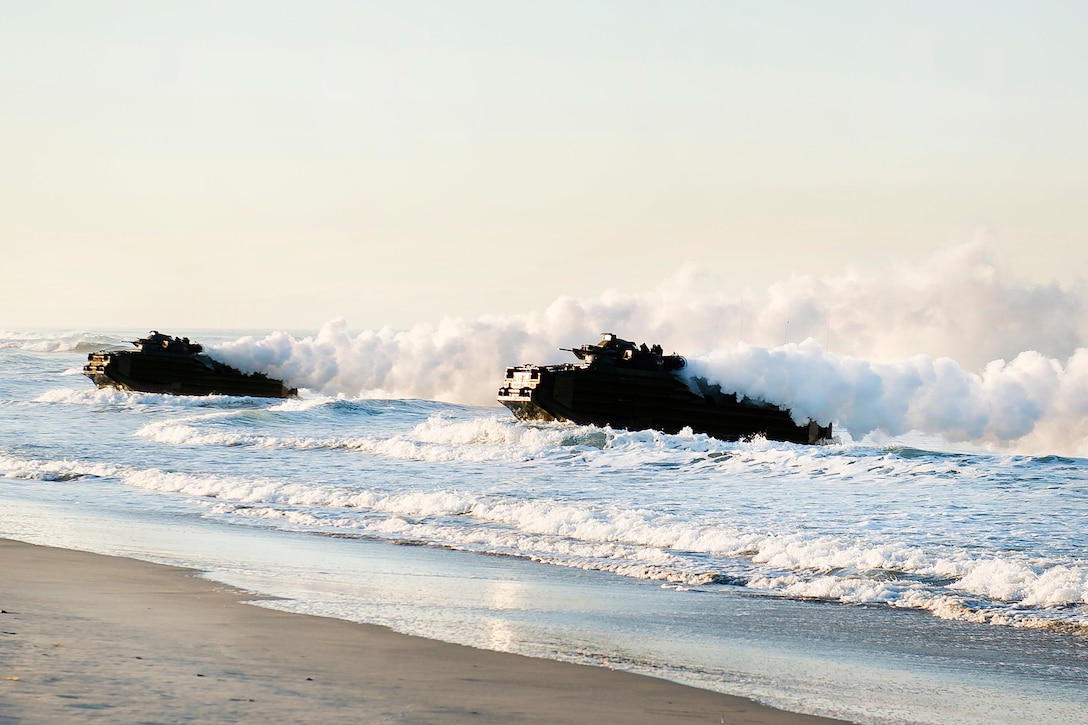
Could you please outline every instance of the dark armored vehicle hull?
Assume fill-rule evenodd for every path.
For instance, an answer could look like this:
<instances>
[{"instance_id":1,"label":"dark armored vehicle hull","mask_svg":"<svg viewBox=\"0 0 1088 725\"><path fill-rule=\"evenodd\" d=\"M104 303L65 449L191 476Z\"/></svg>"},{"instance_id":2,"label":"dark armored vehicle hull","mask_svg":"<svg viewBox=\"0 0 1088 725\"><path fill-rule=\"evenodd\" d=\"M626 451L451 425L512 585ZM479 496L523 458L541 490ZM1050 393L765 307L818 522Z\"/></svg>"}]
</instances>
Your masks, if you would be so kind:
<instances>
[{"instance_id":1,"label":"dark armored vehicle hull","mask_svg":"<svg viewBox=\"0 0 1088 725\"><path fill-rule=\"evenodd\" d=\"M151 336L134 342L138 350L102 351L90 353L82 372L100 388L111 387L142 392L202 396L217 394L221 395L284 398L297 396L297 390L288 388L283 382L260 373L246 374L203 353L200 345L162 335L153 331Z\"/></svg>"},{"instance_id":2,"label":"dark armored vehicle hull","mask_svg":"<svg viewBox=\"0 0 1088 725\"><path fill-rule=\"evenodd\" d=\"M739 401L735 394L723 392L719 386L696 379L697 392L675 372L685 365L680 356L662 356L657 346L651 351L606 334L606 339L598 346L585 346L573 352L586 362L582 365L569 364L544 366L528 365L507 368L505 380L497 399L521 420L564 421L632 430L654 429L673 434L686 427L725 440L735 440L761 434L770 439L812 445L832 438L831 425L821 426L812 421L801 426L794 422L789 412L771 404L748 400ZM619 355L610 354L618 347Z\"/></svg>"}]
</instances>

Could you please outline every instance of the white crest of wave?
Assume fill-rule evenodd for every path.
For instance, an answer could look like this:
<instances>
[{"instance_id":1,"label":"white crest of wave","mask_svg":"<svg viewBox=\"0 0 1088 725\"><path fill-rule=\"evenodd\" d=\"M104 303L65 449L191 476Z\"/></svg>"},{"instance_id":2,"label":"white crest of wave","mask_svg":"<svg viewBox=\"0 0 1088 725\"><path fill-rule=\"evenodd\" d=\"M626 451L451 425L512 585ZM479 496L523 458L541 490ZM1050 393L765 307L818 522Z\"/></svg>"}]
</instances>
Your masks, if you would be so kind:
<instances>
[{"instance_id":1,"label":"white crest of wave","mask_svg":"<svg viewBox=\"0 0 1088 725\"><path fill-rule=\"evenodd\" d=\"M16 349L42 353L86 352L95 349L116 345L116 337L104 333L80 331L20 331L0 329L0 349Z\"/></svg>"},{"instance_id":2,"label":"white crest of wave","mask_svg":"<svg viewBox=\"0 0 1088 725\"><path fill-rule=\"evenodd\" d=\"M66 460L56 460L24 459L0 453L0 471L5 478L36 480L50 480L57 481L74 480L87 477L107 477L117 475L122 469L112 464L90 463Z\"/></svg>"},{"instance_id":3,"label":"white crest of wave","mask_svg":"<svg viewBox=\"0 0 1088 725\"><path fill-rule=\"evenodd\" d=\"M198 475L149 468L127 470L121 478L126 485L154 491L204 497L224 502L286 506L325 507L374 510L401 515L454 515L462 512L472 503L459 493L450 491L428 492L410 492L390 494L366 490L355 490L345 487L324 487L281 481L271 478Z\"/></svg>"},{"instance_id":4,"label":"white crest of wave","mask_svg":"<svg viewBox=\"0 0 1088 725\"><path fill-rule=\"evenodd\" d=\"M533 427L491 417L450 422L444 415L434 415L407 433L383 437L358 436L350 437L284 437L202 429L202 424L208 420L231 415L227 412L151 422L136 431L136 435L165 444L197 446L254 447L304 450L325 449L342 449L383 456L394 459L438 462L449 461L520 461L547 450L562 446L570 440L578 440L578 428L573 431L558 427ZM582 436L592 438L591 432Z\"/></svg>"},{"instance_id":5,"label":"white crest of wave","mask_svg":"<svg viewBox=\"0 0 1088 725\"><path fill-rule=\"evenodd\" d=\"M952 440L1011 446L1020 451L1088 455L1088 287L1030 283L992 262L982 240L935 253L918 262L865 273L852 269L837 275L792 277L761 291L724 289L710 270L687 267L647 293L610 290L593 299L560 298L543 311L520 315L445 319L403 330L350 331L345 320L330 321L314 335L300 338L279 331L260 339L248 337L215 348L214 354L245 371L265 371L295 386L331 395L378 395L492 405L506 365L571 360L557 349L593 341L605 330L636 341L656 342L690 357L691 370L740 393L791 408L799 420L832 421L859 437L874 430L896 435L913 429Z\"/></svg>"},{"instance_id":6,"label":"white crest of wave","mask_svg":"<svg viewBox=\"0 0 1088 725\"><path fill-rule=\"evenodd\" d=\"M136 408L152 406L185 410L198 410L224 408L245 408L252 407L251 399L219 395L207 396L184 396L159 393L147 393L124 390L112 387L100 388L82 386L78 388L57 388L45 391L35 398L35 402L80 405Z\"/></svg>"},{"instance_id":7,"label":"white crest of wave","mask_svg":"<svg viewBox=\"0 0 1088 725\"><path fill-rule=\"evenodd\" d=\"M1073 604L1088 604L1088 569L1082 566L1061 565L1042 567L1019 561L997 558L974 563L966 574L956 584L956 588L995 599L1035 607L1058 607Z\"/></svg>"},{"instance_id":8,"label":"white crest of wave","mask_svg":"<svg viewBox=\"0 0 1088 725\"><path fill-rule=\"evenodd\" d=\"M1060 609L1069 605L1088 604L1088 568L1057 562L1033 562L1003 558L978 559L964 554L951 558L943 558L922 550L890 543L876 544L825 537L809 539L791 535L767 537L756 544L752 561L784 573L777 575L766 573L749 581L748 586L775 591L794 597L828 599L847 603L886 602L899 606L929 609L941 616L989 621L1003 604L1044 609ZM931 589L910 578L900 578L903 573L934 579L952 581L948 588L951 592L961 592L972 602L981 597L994 603L991 607L965 606L962 599L950 594L934 595Z\"/></svg>"}]
</instances>

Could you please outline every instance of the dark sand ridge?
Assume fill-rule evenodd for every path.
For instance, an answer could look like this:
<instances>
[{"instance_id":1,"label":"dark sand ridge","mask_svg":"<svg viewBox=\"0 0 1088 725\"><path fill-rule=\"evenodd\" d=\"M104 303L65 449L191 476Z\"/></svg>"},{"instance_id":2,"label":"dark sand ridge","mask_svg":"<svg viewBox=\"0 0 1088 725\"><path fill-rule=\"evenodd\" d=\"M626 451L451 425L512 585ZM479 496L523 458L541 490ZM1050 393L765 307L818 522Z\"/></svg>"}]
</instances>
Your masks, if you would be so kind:
<instances>
[{"instance_id":1,"label":"dark sand ridge","mask_svg":"<svg viewBox=\"0 0 1088 725\"><path fill-rule=\"evenodd\" d=\"M104 721L118 723L237 722L406 723L724 723L810 725L837 721L780 711L742 699L635 674L477 649L399 634L386 628L276 611L240 603L254 596L198 577L188 570L0 539L0 696L0 724Z\"/></svg>"}]
</instances>

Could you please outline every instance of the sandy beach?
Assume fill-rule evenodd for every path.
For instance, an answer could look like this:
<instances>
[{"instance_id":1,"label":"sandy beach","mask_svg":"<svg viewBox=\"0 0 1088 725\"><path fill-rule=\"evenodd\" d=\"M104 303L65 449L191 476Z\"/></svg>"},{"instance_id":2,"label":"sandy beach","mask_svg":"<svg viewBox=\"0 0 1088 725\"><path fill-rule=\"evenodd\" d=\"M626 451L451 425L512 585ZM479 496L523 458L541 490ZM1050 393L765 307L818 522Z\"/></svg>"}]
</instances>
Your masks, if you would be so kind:
<instances>
[{"instance_id":1,"label":"sandy beach","mask_svg":"<svg viewBox=\"0 0 1088 725\"><path fill-rule=\"evenodd\" d=\"M0 721L4 724L95 721L124 723L225 722L479 723L737 723L795 725L836 721L779 711L745 700L635 674L482 650L399 634L381 627L282 612L243 603L255 597L200 578L194 571L0 539Z\"/></svg>"}]
</instances>

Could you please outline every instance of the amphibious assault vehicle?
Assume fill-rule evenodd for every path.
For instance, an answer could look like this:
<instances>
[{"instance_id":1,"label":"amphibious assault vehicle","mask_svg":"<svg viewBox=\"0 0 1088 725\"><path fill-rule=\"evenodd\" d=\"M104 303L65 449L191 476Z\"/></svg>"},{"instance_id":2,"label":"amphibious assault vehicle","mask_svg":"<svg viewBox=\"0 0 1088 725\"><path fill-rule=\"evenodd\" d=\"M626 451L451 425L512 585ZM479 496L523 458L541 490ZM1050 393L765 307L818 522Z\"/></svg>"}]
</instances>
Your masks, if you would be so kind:
<instances>
[{"instance_id":1,"label":"amphibious assault vehicle","mask_svg":"<svg viewBox=\"0 0 1088 725\"><path fill-rule=\"evenodd\" d=\"M101 351L90 353L82 372L100 388L111 387L142 392L203 396L217 394L223 395L280 398L296 397L297 389L288 388L282 381L270 378L261 373L246 374L203 353L203 346L183 338L172 337L152 330L149 336L132 342L137 350Z\"/></svg>"},{"instance_id":2,"label":"amphibious assault vehicle","mask_svg":"<svg viewBox=\"0 0 1088 725\"><path fill-rule=\"evenodd\" d=\"M605 332L600 343L570 350L581 362L577 364L508 366L497 399L521 420L561 421L633 430L653 429L675 434L685 427L727 441L762 435L769 439L812 445L832 439L832 425L821 426L814 420L800 426L793 421L790 412L774 404L743 398L701 378L688 378L680 374L687 362L681 355L664 355L661 346L638 345Z\"/></svg>"}]
</instances>

